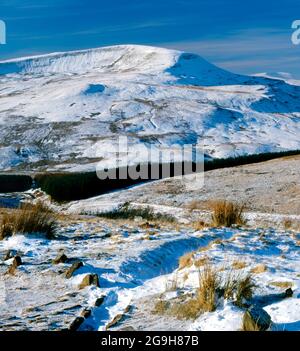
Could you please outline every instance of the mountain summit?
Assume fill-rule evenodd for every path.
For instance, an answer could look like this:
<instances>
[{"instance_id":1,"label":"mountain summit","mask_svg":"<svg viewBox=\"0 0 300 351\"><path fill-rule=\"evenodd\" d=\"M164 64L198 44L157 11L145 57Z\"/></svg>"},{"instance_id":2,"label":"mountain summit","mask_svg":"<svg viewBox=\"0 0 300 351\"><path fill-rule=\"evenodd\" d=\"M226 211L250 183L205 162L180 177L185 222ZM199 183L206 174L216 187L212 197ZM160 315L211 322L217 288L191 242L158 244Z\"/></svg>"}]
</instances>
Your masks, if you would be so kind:
<instances>
[{"instance_id":1,"label":"mountain summit","mask_svg":"<svg viewBox=\"0 0 300 351\"><path fill-rule=\"evenodd\" d=\"M8 60L0 62L0 170L56 170L60 169L75 170L92 169L96 163L113 158L111 151L120 136L127 136L130 145L136 150L152 145L170 149L179 145L200 142L206 154L212 157L222 157L270 151L281 151L291 149L300 149L300 87L282 79L273 79L262 76L244 76L232 73L217 67L197 55L167 49L143 46L125 45ZM143 161L145 156L141 151L138 161Z\"/></svg>"}]
</instances>

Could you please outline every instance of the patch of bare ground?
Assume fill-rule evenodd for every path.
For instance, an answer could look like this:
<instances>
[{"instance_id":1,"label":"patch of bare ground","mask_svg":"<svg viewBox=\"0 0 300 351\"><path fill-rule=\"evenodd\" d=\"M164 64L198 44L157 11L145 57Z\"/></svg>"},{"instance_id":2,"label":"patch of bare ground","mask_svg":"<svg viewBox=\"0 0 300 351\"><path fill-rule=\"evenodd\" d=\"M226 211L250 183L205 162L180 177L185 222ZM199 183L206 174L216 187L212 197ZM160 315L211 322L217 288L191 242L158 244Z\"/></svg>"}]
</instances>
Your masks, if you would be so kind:
<instances>
[{"instance_id":1,"label":"patch of bare ground","mask_svg":"<svg viewBox=\"0 0 300 351\"><path fill-rule=\"evenodd\" d=\"M134 190L125 190L122 194L104 195L102 199L111 199L116 201L120 200L120 195L128 201L150 204L157 204L167 206L181 207L189 211L208 211L211 206L211 202L217 199L226 199L233 202L247 203L247 211L273 214L292 215L300 215L300 187L299 183L300 163L300 156L292 156L259 163L209 171L204 174L204 186L201 180L189 181L192 176L186 176L182 179L176 178L163 180L135 188Z\"/></svg>"}]
</instances>

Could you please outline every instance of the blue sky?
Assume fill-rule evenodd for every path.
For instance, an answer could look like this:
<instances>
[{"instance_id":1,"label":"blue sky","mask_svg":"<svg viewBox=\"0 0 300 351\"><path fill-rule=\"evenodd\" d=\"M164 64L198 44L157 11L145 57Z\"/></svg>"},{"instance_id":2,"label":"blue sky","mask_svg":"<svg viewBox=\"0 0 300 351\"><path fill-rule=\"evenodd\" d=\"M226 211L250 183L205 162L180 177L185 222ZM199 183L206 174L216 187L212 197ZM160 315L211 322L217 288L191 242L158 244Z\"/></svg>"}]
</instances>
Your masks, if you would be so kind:
<instances>
[{"instance_id":1,"label":"blue sky","mask_svg":"<svg viewBox=\"0 0 300 351\"><path fill-rule=\"evenodd\" d=\"M0 19L7 23L7 45L0 45L0 59L36 54L120 44L141 44L168 47L197 53L217 65L238 73L275 72L280 71L292 73L295 77L300 78L300 46L296 46L291 43L292 30L291 25L293 21L300 18L300 0L253 0L249 1L221 0L97 0L0 0Z\"/></svg>"}]
</instances>

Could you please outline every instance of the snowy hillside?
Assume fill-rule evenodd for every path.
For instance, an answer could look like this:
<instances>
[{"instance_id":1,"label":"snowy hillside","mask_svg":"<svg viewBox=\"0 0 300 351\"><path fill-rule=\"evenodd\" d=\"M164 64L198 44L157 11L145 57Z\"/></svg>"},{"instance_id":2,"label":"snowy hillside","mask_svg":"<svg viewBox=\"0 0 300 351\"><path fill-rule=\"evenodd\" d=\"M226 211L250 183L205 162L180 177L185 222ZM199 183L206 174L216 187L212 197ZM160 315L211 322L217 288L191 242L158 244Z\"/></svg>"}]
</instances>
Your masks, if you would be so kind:
<instances>
[{"instance_id":1,"label":"snowy hillside","mask_svg":"<svg viewBox=\"0 0 300 351\"><path fill-rule=\"evenodd\" d=\"M98 162L113 159L111 151L119 136L127 136L133 151L130 155L131 160L144 161L146 156L144 146L154 145L167 148L194 143L198 140L202 145L205 153L213 157L224 157L241 154L292 149L300 149L300 86L280 80L259 76L241 76L222 70L196 55L159 48L128 45L46 55L0 62L0 170L68 169L73 170L92 169Z\"/></svg>"}]
</instances>

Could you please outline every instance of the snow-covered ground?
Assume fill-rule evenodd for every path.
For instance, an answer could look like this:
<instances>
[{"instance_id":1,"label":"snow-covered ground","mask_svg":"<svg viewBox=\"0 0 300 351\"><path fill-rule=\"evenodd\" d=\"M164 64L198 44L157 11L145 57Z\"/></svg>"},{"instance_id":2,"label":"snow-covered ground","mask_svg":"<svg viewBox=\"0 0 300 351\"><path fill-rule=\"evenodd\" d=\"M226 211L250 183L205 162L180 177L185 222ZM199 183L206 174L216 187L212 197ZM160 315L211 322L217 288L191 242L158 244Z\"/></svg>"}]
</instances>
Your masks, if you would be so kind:
<instances>
[{"instance_id":1,"label":"snow-covered ground","mask_svg":"<svg viewBox=\"0 0 300 351\"><path fill-rule=\"evenodd\" d=\"M159 299L169 300L194 292L198 285L198 269L194 265L178 270L178 260L182 255L194 251L194 261L205 258L224 274L229 270L245 274L262 265L265 267L262 272L253 274L256 285L254 299L264 296L268 301L264 308L272 317L274 330L300 330L300 264L299 235L293 232L270 229L205 229L198 232L185 224L174 229L174 225L168 224L146 228L140 223L132 222L109 221L93 217L76 217L61 223L58 237L52 241L39 238L28 238L21 235L0 241L0 255L4 255L9 248L22 257L23 264L17 270L15 275L4 275L11 261L1 262L0 269L1 298L0 303L1 323L0 330L51 330L67 328L83 308L90 308L91 314L81 326L80 330L104 330L116 317L124 316L110 329L117 330L240 330L243 310L235 306L231 302L221 300L215 312L206 313L193 320L184 320L166 315L161 316L154 313L155 305ZM78 286L87 273L96 273L100 281L100 287L91 286L80 290ZM277 282L284 282L294 290L293 297L276 301L272 300L272 295L285 291L286 288L275 287ZM81 260L84 264L71 279L66 279L63 274L74 260ZM73 261L56 265L52 265L52 260L62 251ZM244 263L244 268L237 270L233 268L236 261ZM95 306L95 302L104 296L101 306Z\"/></svg>"},{"instance_id":2,"label":"snow-covered ground","mask_svg":"<svg viewBox=\"0 0 300 351\"><path fill-rule=\"evenodd\" d=\"M229 271L243 275L252 272L256 286L252 303L264 301L264 309L272 316L272 330L300 330L300 227L299 156L262 163L206 172L204 182L191 182L189 177L161 180L90 199L60 205L52 204L52 208L60 213L60 226L56 237L52 240L19 235L0 241L0 330L59 330L67 328L85 308L91 313L80 326L80 330L179 330L239 330L244 310L229 301L220 299L215 312L204 313L195 319L179 319L167 314L154 313L157 301L175 302L195 292L198 286L199 262L206 260L222 274ZM0 62L0 170L28 171L45 170L94 170L96 165L116 161L112 151L120 136L129 137L129 162L144 161L150 144L170 151L184 144L193 144L198 140L206 154L214 158L268 151L300 149L300 84L285 74L263 74L249 77L227 72L192 54L158 48L127 45L67 53L60 53ZM223 198L247 203L247 225L243 228L209 228L199 231L195 222L210 220L209 201ZM178 222L149 225L139 218L131 221L101 219L94 214L113 209L128 201L134 207L150 207L156 212L174 216ZM47 204L50 199L37 191L1 197L0 202L13 205L22 199L37 196ZM13 274L6 274L13 259L3 260L8 250L21 256L22 263ZM80 289L79 285L88 273L99 275L100 287L90 286ZM84 262L71 279L66 279L65 272L77 260ZM191 265L179 269L178 261L181 256L193 252ZM51 261L63 251L69 260L56 265ZM293 290L293 297L276 299L288 287ZM126 158L126 152L117 158Z\"/></svg>"},{"instance_id":3,"label":"snow-covered ground","mask_svg":"<svg viewBox=\"0 0 300 351\"><path fill-rule=\"evenodd\" d=\"M112 149L116 144L119 136L127 136L129 144L129 158L131 162L145 160L150 145L170 150L184 144L192 144L198 141L206 154L216 158L242 154L293 149L299 149L300 87L294 82L280 77L276 79L260 76L243 76L228 72L209 63L199 56L172 50L141 46L125 45L65 53L60 53L0 62L0 170L29 170L62 169L73 170L94 169L99 162L114 162L116 156L112 154Z\"/></svg>"}]
</instances>

